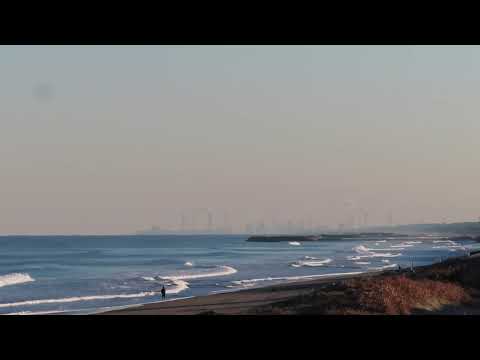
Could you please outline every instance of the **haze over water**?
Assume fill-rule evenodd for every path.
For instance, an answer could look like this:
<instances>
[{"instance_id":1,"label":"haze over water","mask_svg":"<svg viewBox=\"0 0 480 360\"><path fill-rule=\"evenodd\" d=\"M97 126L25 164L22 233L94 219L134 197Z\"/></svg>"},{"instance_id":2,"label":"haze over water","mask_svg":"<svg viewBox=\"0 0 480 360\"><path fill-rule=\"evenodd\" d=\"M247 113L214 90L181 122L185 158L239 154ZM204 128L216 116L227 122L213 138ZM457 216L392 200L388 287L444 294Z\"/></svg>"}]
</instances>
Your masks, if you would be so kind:
<instances>
[{"instance_id":1,"label":"haze over water","mask_svg":"<svg viewBox=\"0 0 480 360\"><path fill-rule=\"evenodd\" d=\"M480 179L478 135L480 131L478 100L480 93L480 48L476 46L1 46L0 51L0 157L1 169L0 234L109 234L130 233L153 225L171 229L179 227L181 214L198 209L211 209L216 224L222 223L226 214L233 231L243 230L246 223L302 221L335 227L354 216L357 224L367 211L369 224L406 223L476 220L480 214L478 184Z\"/></svg>"}]
</instances>

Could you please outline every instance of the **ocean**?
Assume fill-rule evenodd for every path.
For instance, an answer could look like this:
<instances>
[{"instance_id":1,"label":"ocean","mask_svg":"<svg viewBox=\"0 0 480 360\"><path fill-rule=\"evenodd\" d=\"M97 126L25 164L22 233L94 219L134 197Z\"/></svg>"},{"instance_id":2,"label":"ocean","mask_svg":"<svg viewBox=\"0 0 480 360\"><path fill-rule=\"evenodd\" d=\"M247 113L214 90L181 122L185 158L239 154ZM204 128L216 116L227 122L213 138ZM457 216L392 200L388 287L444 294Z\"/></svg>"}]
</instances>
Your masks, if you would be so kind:
<instances>
[{"instance_id":1,"label":"ocean","mask_svg":"<svg viewBox=\"0 0 480 360\"><path fill-rule=\"evenodd\" d=\"M372 239L358 238L312 242L278 242L274 243L246 242L247 235L134 235L126 236L0 236L0 314L88 314L114 308L152 302L161 300L160 289L164 285L167 292L166 301L182 298L268 285L288 281L345 274L352 274L383 269L431 264L451 256L461 256L479 245L471 241L452 241L436 235L411 236L403 238L377 237Z\"/></svg>"}]
</instances>

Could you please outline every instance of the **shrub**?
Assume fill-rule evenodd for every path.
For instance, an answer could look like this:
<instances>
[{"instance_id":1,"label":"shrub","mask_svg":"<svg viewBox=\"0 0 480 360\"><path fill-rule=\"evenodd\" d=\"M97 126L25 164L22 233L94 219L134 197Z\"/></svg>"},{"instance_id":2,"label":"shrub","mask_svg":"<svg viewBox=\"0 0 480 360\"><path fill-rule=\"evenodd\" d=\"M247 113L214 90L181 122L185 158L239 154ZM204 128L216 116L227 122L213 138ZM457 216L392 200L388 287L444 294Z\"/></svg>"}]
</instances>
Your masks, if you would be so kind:
<instances>
[{"instance_id":1,"label":"shrub","mask_svg":"<svg viewBox=\"0 0 480 360\"><path fill-rule=\"evenodd\" d=\"M349 281L348 285L356 291L358 298L358 305L363 309L367 309L378 313L393 314L410 314L414 308L435 309L447 304L466 302L470 300L468 293L461 287L455 284L451 283L423 279L417 280L410 279L404 276L392 276L390 277L371 279L357 279Z\"/></svg>"}]
</instances>

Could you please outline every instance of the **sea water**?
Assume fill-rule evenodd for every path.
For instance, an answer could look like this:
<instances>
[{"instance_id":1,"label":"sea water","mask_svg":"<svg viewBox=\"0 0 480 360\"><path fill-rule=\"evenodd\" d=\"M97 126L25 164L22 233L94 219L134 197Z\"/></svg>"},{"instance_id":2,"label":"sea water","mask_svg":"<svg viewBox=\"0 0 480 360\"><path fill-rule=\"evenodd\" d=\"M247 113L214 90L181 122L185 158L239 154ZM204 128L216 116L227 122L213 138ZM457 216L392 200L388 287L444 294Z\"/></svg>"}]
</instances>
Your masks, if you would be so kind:
<instances>
[{"instance_id":1,"label":"sea water","mask_svg":"<svg viewBox=\"0 0 480 360\"><path fill-rule=\"evenodd\" d=\"M429 264L450 257L463 255L476 245L471 241L452 241L440 236L412 236L405 238L395 238L323 240L315 242L278 242L270 243L248 242L246 235L149 235L145 236L10 236L0 237L0 314L85 314L113 308L152 302L161 301L160 288L165 285L168 300L255 287L296 280L327 277L337 275L349 275L385 269Z\"/></svg>"}]
</instances>

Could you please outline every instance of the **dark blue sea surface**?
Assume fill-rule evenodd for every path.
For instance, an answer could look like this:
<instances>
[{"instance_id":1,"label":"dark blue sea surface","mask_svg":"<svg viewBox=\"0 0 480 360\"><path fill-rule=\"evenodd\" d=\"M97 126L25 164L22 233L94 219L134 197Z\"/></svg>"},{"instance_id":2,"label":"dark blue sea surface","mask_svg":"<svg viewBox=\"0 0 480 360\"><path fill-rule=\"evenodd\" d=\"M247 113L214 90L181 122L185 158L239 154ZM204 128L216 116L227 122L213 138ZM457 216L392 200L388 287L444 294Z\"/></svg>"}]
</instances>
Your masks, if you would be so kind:
<instances>
[{"instance_id":1,"label":"dark blue sea surface","mask_svg":"<svg viewBox=\"0 0 480 360\"><path fill-rule=\"evenodd\" d=\"M152 302L161 300L160 289L164 284L167 291L167 300L266 285L280 282L339 274L364 272L382 269L428 264L450 256L461 256L474 246L473 242L454 242L439 236L411 236L407 238L397 238L326 240L315 242L287 242L265 243L247 242L244 235L188 235L183 236L161 235L142 236L10 236L0 237L0 314L25 314L65 312L70 313L90 313L108 308Z\"/></svg>"}]
</instances>

